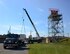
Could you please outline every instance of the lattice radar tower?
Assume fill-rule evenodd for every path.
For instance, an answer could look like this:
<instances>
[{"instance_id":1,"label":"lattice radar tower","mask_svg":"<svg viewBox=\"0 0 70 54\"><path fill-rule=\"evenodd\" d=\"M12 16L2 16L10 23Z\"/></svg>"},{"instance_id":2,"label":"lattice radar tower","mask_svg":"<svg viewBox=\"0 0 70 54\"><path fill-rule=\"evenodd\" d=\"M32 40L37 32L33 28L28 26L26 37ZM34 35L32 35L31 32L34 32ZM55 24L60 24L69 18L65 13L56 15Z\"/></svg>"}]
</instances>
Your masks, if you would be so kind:
<instances>
[{"instance_id":1,"label":"lattice radar tower","mask_svg":"<svg viewBox=\"0 0 70 54\"><path fill-rule=\"evenodd\" d=\"M51 12L48 18L48 36L53 38L51 39L54 41L56 41L61 38L64 37L64 32L63 21L62 14L59 14L59 11L56 9L52 9L50 10Z\"/></svg>"}]
</instances>

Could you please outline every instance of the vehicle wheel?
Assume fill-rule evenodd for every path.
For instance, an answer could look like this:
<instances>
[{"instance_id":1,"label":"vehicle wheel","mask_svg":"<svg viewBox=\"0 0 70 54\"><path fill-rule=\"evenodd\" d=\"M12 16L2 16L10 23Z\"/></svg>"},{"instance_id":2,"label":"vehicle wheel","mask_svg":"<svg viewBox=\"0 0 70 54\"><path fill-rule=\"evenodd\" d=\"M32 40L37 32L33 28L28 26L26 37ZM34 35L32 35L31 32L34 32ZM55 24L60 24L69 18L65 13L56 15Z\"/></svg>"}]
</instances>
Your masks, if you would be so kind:
<instances>
[{"instance_id":1,"label":"vehicle wheel","mask_svg":"<svg viewBox=\"0 0 70 54\"><path fill-rule=\"evenodd\" d=\"M6 46L4 46L4 49L6 49Z\"/></svg>"}]
</instances>

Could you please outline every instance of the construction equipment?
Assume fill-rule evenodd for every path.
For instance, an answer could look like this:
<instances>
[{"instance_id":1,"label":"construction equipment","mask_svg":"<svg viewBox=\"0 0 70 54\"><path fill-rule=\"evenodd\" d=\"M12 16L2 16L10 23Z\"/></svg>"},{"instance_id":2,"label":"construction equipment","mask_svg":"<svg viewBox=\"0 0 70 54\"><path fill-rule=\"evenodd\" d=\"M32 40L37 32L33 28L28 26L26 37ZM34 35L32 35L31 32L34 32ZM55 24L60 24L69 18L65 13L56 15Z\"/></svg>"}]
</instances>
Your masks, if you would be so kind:
<instances>
[{"instance_id":1,"label":"construction equipment","mask_svg":"<svg viewBox=\"0 0 70 54\"><path fill-rule=\"evenodd\" d=\"M25 26L24 20L25 21L23 17L22 18L23 21L22 22L21 33L23 34L22 30L23 31L24 29L24 33L26 33ZM23 25L24 25L24 26L23 27Z\"/></svg>"},{"instance_id":2,"label":"construction equipment","mask_svg":"<svg viewBox=\"0 0 70 54\"><path fill-rule=\"evenodd\" d=\"M12 34L10 33L5 36L7 36L3 43L3 48L6 49L7 47L10 48L17 48L22 47L20 48L25 47L26 47L26 45L25 41L24 41L18 38L20 38L20 35L16 34Z\"/></svg>"},{"instance_id":3,"label":"construction equipment","mask_svg":"<svg viewBox=\"0 0 70 54\"><path fill-rule=\"evenodd\" d=\"M35 26L28 13L26 9L23 9L26 13L33 27L36 32L37 36L40 37L38 32Z\"/></svg>"},{"instance_id":4,"label":"construction equipment","mask_svg":"<svg viewBox=\"0 0 70 54\"><path fill-rule=\"evenodd\" d=\"M24 36L26 35L24 34L19 34L21 35L17 34L11 33L11 26L8 31L8 34L4 35L6 36L3 42L3 47L4 49L9 48L17 48L22 47L26 47L26 45L25 40L21 39L21 36L25 35ZM24 37L24 39L25 39L25 38Z\"/></svg>"},{"instance_id":5,"label":"construction equipment","mask_svg":"<svg viewBox=\"0 0 70 54\"><path fill-rule=\"evenodd\" d=\"M11 27L10 25L8 32L9 35L11 32Z\"/></svg>"},{"instance_id":6,"label":"construction equipment","mask_svg":"<svg viewBox=\"0 0 70 54\"><path fill-rule=\"evenodd\" d=\"M38 37L33 39L34 43L36 41L38 41L36 42L41 41L40 35L39 34L33 22L26 9L23 8L23 9L27 15L35 31L37 36ZM35 40L34 41L34 39L35 39Z\"/></svg>"}]
</instances>

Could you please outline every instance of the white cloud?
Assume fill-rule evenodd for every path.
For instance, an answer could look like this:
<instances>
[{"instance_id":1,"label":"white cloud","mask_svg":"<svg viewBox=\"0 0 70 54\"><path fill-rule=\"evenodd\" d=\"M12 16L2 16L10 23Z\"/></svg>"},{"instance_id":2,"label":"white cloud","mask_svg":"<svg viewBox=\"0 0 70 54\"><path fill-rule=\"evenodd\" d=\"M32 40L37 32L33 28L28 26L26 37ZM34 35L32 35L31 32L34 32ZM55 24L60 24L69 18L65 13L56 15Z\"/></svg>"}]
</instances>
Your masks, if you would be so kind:
<instances>
[{"instance_id":1,"label":"white cloud","mask_svg":"<svg viewBox=\"0 0 70 54\"><path fill-rule=\"evenodd\" d=\"M37 9L41 12L43 12L45 11L41 8L39 8Z\"/></svg>"},{"instance_id":2,"label":"white cloud","mask_svg":"<svg viewBox=\"0 0 70 54\"><path fill-rule=\"evenodd\" d=\"M47 32L45 35L45 31L38 31L38 32L41 38L42 37L47 37ZM37 37L37 35L35 31L32 31L31 33L32 37ZM26 34L28 38L30 34L30 33L31 32L27 32Z\"/></svg>"},{"instance_id":3,"label":"white cloud","mask_svg":"<svg viewBox=\"0 0 70 54\"><path fill-rule=\"evenodd\" d=\"M38 32L41 38L42 37L47 37L47 33L46 35L44 31L40 31ZM32 31L31 35L33 36L31 37L37 37L37 35L35 31ZM30 32L27 32L26 35L28 38L30 34Z\"/></svg>"},{"instance_id":4,"label":"white cloud","mask_svg":"<svg viewBox=\"0 0 70 54\"><path fill-rule=\"evenodd\" d=\"M36 34L33 30L31 33L32 37L36 37ZM28 31L27 33L26 31L26 36L29 37L30 33L30 31Z\"/></svg>"},{"instance_id":5,"label":"white cloud","mask_svg":"<svg viewBox=\"0 0 70 54\"><path fill-rule=\"evenodd\" d=\"M36 20L34 24L37 25L41 24L41 23L37 21Z\"/></svg>"},{"instance_id":6,"label":"white cloud","mask_svg":"<svg viewBox=\"0 0 70 54\"><path fill-rule=\"evenodd\" d=\"M40 21L35 21L34 24L37 25L44 24L44 22L39 20Z\"/></svg>"},{"instance_id":7,"label":"white cloud","mask_svg":"<svg viewBox=\"0 0 70 54\"><path fill-rule=\"evenodd\" d=\"M1 33L5 31L7 31L4 33L8 33L6 32L8 31L10 26L11 26L11 32L14 33L21 33L22 25L3 25L5 24L1 25L0 23L0 30L3 30L1 31L0 31ZM25 29L29 30L30 28L31 27L25 26ZM23 29L24 31L24 26Z\"/></svg>"},{"instance_id":8,"label":"white cloud","mask_svg":"<svg viewBox=\"0 0 70 54\"><path fill-rule=\"evenodd\" d=\"M1 25L0 23L0 34L7 34L8 31L10 26L11 26L11 33L15 33L20 34L21 32L21 29L22 25L3 25L5 24ZM25 35L26 34L27 37L29 37L31 28L27 26L25 26L26 33L24 33L24 28L23 26L23 31L22 31ZM33 28L32 32L32 36L35 37L36 37L36 33ZM38 31L41 36L45 35L44 34L44 32L40 31L42 32Z\"/></svg>"}]
</instances>

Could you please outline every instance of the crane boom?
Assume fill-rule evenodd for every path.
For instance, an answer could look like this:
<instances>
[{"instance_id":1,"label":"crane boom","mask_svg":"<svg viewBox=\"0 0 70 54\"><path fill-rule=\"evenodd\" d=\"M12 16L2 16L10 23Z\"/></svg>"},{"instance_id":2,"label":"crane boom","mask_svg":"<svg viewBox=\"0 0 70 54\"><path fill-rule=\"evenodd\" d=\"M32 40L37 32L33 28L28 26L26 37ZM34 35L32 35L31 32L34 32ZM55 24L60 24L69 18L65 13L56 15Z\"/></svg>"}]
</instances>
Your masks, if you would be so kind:
<instances>
[{"instance_id":1,"label":"crane boom","mask_svg":"<svg viewBox=\"0 0 70 54\"><path fill-rule=\"evenodd\" d=\"M40 37L38 32L35 26L28 13L26 9L23 8L23 9L27 15L35 31L38 37Z\"/></svg>"}]
</instances>

